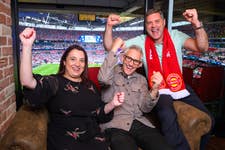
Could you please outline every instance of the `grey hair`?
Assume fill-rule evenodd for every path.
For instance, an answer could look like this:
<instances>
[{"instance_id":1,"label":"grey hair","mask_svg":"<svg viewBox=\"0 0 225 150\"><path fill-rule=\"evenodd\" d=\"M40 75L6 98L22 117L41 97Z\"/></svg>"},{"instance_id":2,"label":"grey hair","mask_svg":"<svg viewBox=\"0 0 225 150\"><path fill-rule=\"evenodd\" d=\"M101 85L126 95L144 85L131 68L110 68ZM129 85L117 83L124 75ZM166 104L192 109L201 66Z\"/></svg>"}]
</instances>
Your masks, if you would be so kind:
<instances>
[{"instance_id":1,"label":"grey hair","mask_svg":"<svg viewBox=\"0 0 225 150\"><path fill-rule=\"evenodd\" d=\"M140 46L136 45L132 45L128 47L125 49L125 54L131 49L133 49L137 51L138 52L140 52L141 56L141 61L143 58L142 59L143 55L142 48Z\"/></svg>"}]
</instances>

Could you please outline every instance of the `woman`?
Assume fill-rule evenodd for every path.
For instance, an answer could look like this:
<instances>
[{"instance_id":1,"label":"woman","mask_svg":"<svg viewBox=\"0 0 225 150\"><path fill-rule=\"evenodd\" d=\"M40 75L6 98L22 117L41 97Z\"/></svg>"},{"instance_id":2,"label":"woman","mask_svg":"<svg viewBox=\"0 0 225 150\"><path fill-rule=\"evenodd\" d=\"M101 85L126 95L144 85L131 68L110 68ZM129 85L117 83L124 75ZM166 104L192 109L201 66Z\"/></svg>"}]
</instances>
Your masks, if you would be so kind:
<instances>
[{"instance_id":1,"label":"woman","mask_svg":"<svg viewBox=\"0 0 225 150\"><path fill-rule=\"evenodd\" d=\"M48 129L47 150L75 150L73 149L82 150L107 150L108 146L103 135L102 135L98 124L111 120L113 116L112 110L123 103L124 99L124 93L116 93L111 101L107 104L104 105L97 90L93 83L87 79L88 60L86 52L82 47L75 45L70 46L64 53L61 59L58 73L55 75L44 76L32 74L32 45L36 37L36 31L32 28L27 28L19 35L23 46L22 49L20 69L20 81L24 88L24 94L26 99L32 106L37 107L44 105L47 107L50 120L48 125Z\"/></svg>"}]
</instances>

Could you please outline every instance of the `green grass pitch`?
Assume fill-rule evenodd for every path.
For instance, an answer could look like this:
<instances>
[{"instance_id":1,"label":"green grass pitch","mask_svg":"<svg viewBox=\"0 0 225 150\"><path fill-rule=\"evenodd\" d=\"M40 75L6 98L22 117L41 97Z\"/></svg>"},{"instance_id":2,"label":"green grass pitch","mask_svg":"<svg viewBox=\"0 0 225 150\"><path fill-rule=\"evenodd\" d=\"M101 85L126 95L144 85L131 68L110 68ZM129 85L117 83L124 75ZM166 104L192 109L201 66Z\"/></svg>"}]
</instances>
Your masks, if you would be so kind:
<instances>
[{"instance_id":1,"label":"green grass pitch","mask_svg":"<svg viewBox=\"0 0 225 150\"><path fill-rule=\"evenodd\" d=\"M33 69L33 73L35 74L48 75L52 74L56 74L58 70L59 64L43 64L34 68Z\"/></svg>"},{"instance_id":2,"label":"green grass pitch","mask_svg":"<svg viewBox=\"0 0 225 150\"><path fill-rule=\"evenodd\" d=\"M34 68L33 69L33 73L35 74L48 75L52 74L56 74L58 71L59 64L43 64ZM90 64L89 67L100 67L100 65L98 64Z\"/></svg>"}]
</instances>

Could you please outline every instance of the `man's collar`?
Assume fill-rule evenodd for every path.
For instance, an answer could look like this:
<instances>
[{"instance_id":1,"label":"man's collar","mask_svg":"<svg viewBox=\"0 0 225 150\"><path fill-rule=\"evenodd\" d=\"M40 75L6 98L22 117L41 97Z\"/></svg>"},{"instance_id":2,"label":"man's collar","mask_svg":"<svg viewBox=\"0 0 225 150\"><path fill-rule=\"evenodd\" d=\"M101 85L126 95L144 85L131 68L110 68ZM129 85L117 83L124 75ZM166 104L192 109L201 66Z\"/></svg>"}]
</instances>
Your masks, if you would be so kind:
<instances>
[{"instance_id":1,"label":"man's collar","mask_svg":"<svg viewBox=\"0 0 225 150\"><path fill-rule=\"evenodd\" d=\"M133 74L129 75L125 74L123 70L122 69L122 65L118 65L116 68L116 72L120 74L125 78L128 79L133 78L137 78L137 73L136 70Z\"/></svg>"}]
</instances>

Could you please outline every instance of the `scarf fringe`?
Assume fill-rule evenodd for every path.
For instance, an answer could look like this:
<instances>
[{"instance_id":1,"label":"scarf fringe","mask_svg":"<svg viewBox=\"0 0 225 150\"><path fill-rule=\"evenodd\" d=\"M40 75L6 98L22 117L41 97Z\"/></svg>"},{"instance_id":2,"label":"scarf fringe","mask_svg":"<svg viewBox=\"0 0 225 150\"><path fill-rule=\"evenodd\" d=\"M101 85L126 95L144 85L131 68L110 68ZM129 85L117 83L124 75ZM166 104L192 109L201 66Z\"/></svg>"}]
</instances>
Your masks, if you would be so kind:
<instances>
[{"instance_id":1,"label":"scarf fringe","mask_svg":"<svg viewBox=\"0 0 225 150\"><path fill-rule=\"evenodd\" d=\"M173 92L169 89L160 89L159 92L159 94L164 94L169 95L174 99L180 99L188 96L191 94L187 91L189 90L184 89L176 92Z\"/></svg>"}]
</instances>

